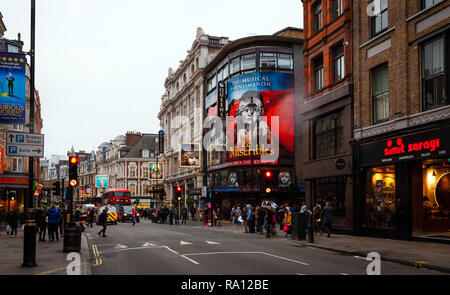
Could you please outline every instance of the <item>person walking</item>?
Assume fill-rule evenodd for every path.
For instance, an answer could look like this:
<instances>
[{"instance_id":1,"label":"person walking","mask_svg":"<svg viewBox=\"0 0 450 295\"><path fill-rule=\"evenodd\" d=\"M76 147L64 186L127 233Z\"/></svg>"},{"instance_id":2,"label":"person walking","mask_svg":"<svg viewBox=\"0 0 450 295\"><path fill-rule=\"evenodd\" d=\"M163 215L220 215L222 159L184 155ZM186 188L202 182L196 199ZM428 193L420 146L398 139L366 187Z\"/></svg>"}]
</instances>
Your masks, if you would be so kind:
<instances>
[{"instance_id":1,"label":"person walking","mask_svg":"<svg viewBox=\"0 0 450 295\"><path fill-rule=\"evenodd\" d=\"M232 225L234 228L235 224L237 218L236 217L236 206L233 206L231 210L231 219Z\"/></svg>"},{"instance_id":2,"label":"person walking","mask_svg":"<svg viewBox=\"0 0 450 295\"><path fill-rule=\"evenodd\" d=\"M256 207L255 216L257 220L256 225L257 223L257 234L259 235L263 235L263 231L264 219L265 216L264 215L265 212L259 205Z\"/></svg>"},{"instance_id":3,"label":"person walking","mask_svg":"<svg viewBox=\"0 0 450 295\"><path fill-rule=\"evenodd\" d=\"M88 226L92 228L93 227L94 213L94 208L93 208L89 211L88 216Z\"/></svg>"},{"instance_id":4,"label":"person walking","mask_svg":"<svg viewBox=\"0 0 450 295\"><path fill-rule=\"evenodd\" d=\"M132 207L132 212L131 217L132 221L132 225L135 226L136 222L136 212L135 207Z\"/></svg>"},{"instance_id":5,"label":"person walking","mask_svg":"<svg viewBox=\"0 0 450 295\"><path fill-rule=\"evenodd\" d=\"M173 206L172 206L169 211L169 221L170 225L173 225L173 219L175 214L175 210Z\"/></svg>"},{"instance_id":6,"label":"person walking","mask_svg":"<svg viewBox=\"0 0 450 295\"><path fill-rule=\"evenodd\" d=\"M284 222L283 231L286 232L286 237L290 237L291 236L292 220L292 213L289 207L286 207L285 210L284 218Z\"/></svg>"},{"instance_id":7,"label":"person walking","mask_svg":"<svg viewBox=\"0 0 450 295\"><path fill-rule=\"evenodd\" d=\"M332 206L329 205L331 204L327 201L325 206L322 211L323 220L324 222L324 228L325 228L327 233L327 237L330 238L332 223L333 211L334 211Z\"/></svg>"},{"instance_id":8,"label":"person walking","mask_svg":"<svg viewBox=\"0 0 450 295\"><path fill-rule=\"evenodd\" d=\"M191 219L192 221L196 221L196 216L195 218L196 212L196 210L194 206L191 206L190 211L191 215Z\"/></svg>"},{"instance_id":9,"label":"person walking","mask_svg":"<svg viewBox=\"0 0 450 295\"><path fill-rule=\"evenodd\" d=\"M314 232L319 232L321 236L322 235L321 226L321 209L320 204L317 204L313 209L312 215L313 221Z\"/></svg>"},{"instance_id":10,"label":"person walking","mask_svg":"<svg viewBox=\"0 0 450 295\"><path fill-rule=\"evenodd\" d=\"M265 213L264 222L265 222L266 232L266 238L270 238L272 233L273 223L273 213L269 210L268 209Z\"/></svg>"},{"instance_id":11,"label":"person walking","mask_svg":"<svg viewBox=\"0 0 450 295\"><path fill-rule=\"evenodd\" d=\"M39 235L39 241L46 241L45 239L47 224L45 215L42 209L40 209L40 208L36 210L36 223Z\"/></svg>"},{"instance_id":12,"label":"person walking","mask_svg":"<svg viewBox=\"0 0 450 295\"><path fill-rule=\"evenodd\" d=\"M58 208L58 210L61 216L59 219L58 223L59 231L61 238L63 235L64 224L64 220L63 216L64 216L62 208Z\"/></svg>"},{"instance_id":13,"label":"person walking","mask_svg":"<svg viewBox=\"0 0 450 295\"><path fill-rule=\"evenodd\" d=\"M12 237L14 233L15 238L17 235L17 229L19 217L16 210L12 211L11 210L8 214L8 218L7 220L9 227L10 225L10 233L9 233L11 236Z\"/></svg>"},{"instance_id":14,"label":"person walking","mask_svg":"<svg viewBox=\"0 0 450 295\"><path fill-rule=\"evenodd\" d=\"M247 204L245 212L244 225L245 233L250 233L251 231L251 224L253 216L252 211L251 205L249 204Z\"/></svg>"},{"instance_id":15,"label":"person walking","mask_svg":"<svg viewBox=\"0 0 450 295\"><path fill-rule=\"evenodd\" d=\"M56 235L56 240L59 241L58 225L61 218L62 217L60 212L56 209L56 205L54 204L53 203L51 209L47 212L46 216L48 216L48 228L49 240L54 241L55 239L55 233Z\"/></svg>"},{"instance_id":16,"label":"person walking","mask_svg":"<svg viewBox=\"0 0 450 295\"><path fill-rule=\"evenodd\" d=\"M312 214L312 212L308 209L306 205L305 204L301 206L300 213L304 218L304 224L305 226L304 231L301 236L305 238L308 231L308 225L310 217ZM301 230L300 228L299 230Z\"/></svg>"},{"instance_id":17,"label":"person walking","mask_svg":"<svg viewBox=\"0 0 450 295\"><path fill-rule=\"evenodd\" d=\"M186 224L187 216L188 212L186 208L187 207L183 207L182 212L182 224Z\"/></svg>"},{"instance_id":18,"label":"person walking","mask_svg":"<svg viewBox=\"0 0 450 295\"><path fill-rule=\"evenodd\" d=\"M107 223L107 217L108 207L106 207L100 215L99 218L99 222L101 226L102 224L102 230L97 233L100 237L102 232L103 233L103 237L107 237L105 233L106 233Z\"/></svg>"}]
</instances>

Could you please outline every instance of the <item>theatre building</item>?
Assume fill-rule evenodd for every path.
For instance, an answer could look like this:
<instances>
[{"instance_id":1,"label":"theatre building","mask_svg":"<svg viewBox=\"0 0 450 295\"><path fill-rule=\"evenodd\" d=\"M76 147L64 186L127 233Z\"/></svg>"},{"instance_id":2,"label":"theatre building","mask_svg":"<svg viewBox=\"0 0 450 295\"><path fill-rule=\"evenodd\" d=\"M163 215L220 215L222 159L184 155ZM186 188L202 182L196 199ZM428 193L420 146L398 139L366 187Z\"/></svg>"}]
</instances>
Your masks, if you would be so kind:
<instances>
[{"instance_id":1,"label":"theatre building","mask_svg":"<svg viewBox=\"0 0 450 295\"><path fill-rule=\"evenodd\" d=\"M381 8L378 14L367 15L367 5L361 1L354 1L354 71L359 73L355 78L354 115L355 125L353 146L354 154L354 229L356 234L380 236L403 239L417 239L435 241L450 241L450 100L448 95L450 50L450 1L381 1Z\"/></svg>"},{"instance_id":2,"label":"theatre building","mask_svg":"<svg viewBox=\"0 0 450 295\"><path fill-rule=\"evenodd\" d=\"M299 154L300 140L297 117L298 103L303 94L303 61L302 46L303 30L294 28L287 28L273 35L254 36L236 40L221 49L217 55L205 68L206 80L204 111L207 119L204 129L204 142L209 151L204 150L207 190L207 197L202 199L201 206L221 207L226 219L232 207L238 204L242 207L248 204L254 205L266 200L274 201L278 204L287 204L300 203L303 197L300 171L295 156ZM213 137L223 129L222 137ZM264 134L268 135L264 140L259 136ZM225 142L229 144L226 150Z\"/></svg>"}]
</instances>

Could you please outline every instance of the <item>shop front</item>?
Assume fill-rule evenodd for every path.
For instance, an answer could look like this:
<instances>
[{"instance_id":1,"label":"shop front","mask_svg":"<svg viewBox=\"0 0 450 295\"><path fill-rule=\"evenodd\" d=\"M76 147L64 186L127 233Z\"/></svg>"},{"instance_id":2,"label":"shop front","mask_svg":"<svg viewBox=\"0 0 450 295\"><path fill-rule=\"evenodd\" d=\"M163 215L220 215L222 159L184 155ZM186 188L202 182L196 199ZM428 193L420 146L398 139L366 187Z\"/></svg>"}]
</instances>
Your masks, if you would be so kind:
<instances>
[{"instance_id":1,"label":"shop front","mask_svg":"<svg viewBox=\"0 0 450 295\"><path fill-rule=\"evenodd\" d=\"M28 192L28 179L26 176L22 177L16 176L6 176L0 176L0 211L4 212L5 216L7 212L15 211L19 213L23 213L25 202L26 193Z\"/></svg>"},{"instance_id":2,"label":"shop front","mask_svg":"<svg viewBox=\"0 0 450 295\"><path fill-rule=\"evenodd\" d=\"M355 158L360 165L356 169L358 176L355 182L355 233L365 235L373 235L404 239L415 238L442 239L450 241L450 127L448 123L432 127L425 130L412 130L408 132L361 143L356 147Z\"/></svg>"}]
</instances>

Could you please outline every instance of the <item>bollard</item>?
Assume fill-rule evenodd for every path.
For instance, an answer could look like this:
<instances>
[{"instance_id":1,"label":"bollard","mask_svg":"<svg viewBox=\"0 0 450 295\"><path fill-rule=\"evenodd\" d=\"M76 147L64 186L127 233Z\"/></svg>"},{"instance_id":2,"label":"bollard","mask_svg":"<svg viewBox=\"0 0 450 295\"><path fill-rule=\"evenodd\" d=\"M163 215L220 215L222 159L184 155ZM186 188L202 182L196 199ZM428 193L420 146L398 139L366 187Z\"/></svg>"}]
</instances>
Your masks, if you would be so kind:
<instances>
[{"instance_id":1,"label":"bollard","mask_svg":"<svg viewBox=\"0 0 450 295\"><path fill-rule=\"evenodd\" d=\"M71 224L68 224L64 231L64 241L63 252L80 252L81 248L81 236L82 228L74 223L69 223Z\"/></svg>"}]
</instances>

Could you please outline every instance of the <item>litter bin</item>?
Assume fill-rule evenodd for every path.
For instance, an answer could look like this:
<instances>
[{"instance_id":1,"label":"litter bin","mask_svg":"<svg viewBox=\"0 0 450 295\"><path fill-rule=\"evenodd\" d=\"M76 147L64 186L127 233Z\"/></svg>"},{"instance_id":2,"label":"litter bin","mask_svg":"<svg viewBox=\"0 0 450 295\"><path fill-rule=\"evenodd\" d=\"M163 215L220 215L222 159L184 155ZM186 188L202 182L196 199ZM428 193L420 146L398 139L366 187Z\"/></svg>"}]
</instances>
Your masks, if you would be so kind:
<instances>
[{"instance_id":1,"label":"litter bin","mask_svg":"<svg viewBox=\"0 0 450 295\"><path fill-rule=\"evenodd\" d=\"M79 226L74 223L69 223L71 224L68 224L64 231L64 245L63 252L80 252L81 248L81 239L82 227Z\"/></svg>"}]
</instances>

